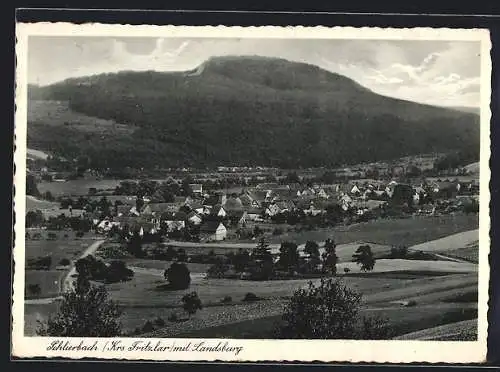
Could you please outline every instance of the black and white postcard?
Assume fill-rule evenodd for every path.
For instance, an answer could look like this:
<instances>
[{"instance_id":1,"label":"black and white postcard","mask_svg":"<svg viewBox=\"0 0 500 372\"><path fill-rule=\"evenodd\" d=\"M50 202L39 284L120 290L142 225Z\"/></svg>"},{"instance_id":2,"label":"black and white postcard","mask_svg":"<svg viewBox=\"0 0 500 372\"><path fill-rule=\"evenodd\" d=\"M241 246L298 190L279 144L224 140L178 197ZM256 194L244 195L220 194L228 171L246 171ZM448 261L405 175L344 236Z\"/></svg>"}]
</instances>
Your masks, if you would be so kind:
<instances>
[{"instance_id":1,"label":"black and white postcard","mask_svg":"<svg viewBox=\"0 0 500 372\"><path fill-rule=\"evenodd\" d=\"M48 357L204 361L444 362L465 363L485 361L486 352L489 267L490 47L489 32L483 29L306 27L203 27L45 23L17 24L15 152L15 219L13 321L13 355L20 357Z\"/></svg>"}]
</instances>

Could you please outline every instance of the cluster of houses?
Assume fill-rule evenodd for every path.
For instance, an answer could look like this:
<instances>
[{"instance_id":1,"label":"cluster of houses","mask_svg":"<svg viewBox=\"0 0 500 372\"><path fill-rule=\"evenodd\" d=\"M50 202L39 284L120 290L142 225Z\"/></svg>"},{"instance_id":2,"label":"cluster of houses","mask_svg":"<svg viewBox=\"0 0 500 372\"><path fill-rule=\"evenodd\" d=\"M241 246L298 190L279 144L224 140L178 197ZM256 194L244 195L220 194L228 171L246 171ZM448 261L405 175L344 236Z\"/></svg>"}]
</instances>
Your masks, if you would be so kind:
<instances>
[{"instance_id":1,"label":"cluster of houses","mask_svg":"<svg viewBox=\"0 0 500 372\"><path fill-rule=\"evenodd\" d=\"M414 205L421 205L420 211L433 214L436 205L428 202L424 203L422 199L431 195L433 200L451 199L458 200L459 196L473 197L479 193L479 186L477 182L440 181L430 182L422 182L416 185L401 184L395 181L386 182L378 181L366 181L340 184L316 185L306 186L297 184L285 185L274 183L262 183L239 194L228 195L224 192L204 193L201 184L190 184L193 193L190 197L175 197L174 203L152 203L146 196L139 204L135 198L115 207L111 215L102 220L94 219L96 230L105 233L113 228L124 229L141 234L162 232L169 233L182 230L187 227L196 227L201 241L220 241L228 238L228 229L242 227L250 223L259 223L282 213L300 210L306 215L315 216L326 212L327 207L336 204L346 212L362 215L368 211L378 208L399 195L406 201L411 200Z\"/></svg>"}]
</instances>

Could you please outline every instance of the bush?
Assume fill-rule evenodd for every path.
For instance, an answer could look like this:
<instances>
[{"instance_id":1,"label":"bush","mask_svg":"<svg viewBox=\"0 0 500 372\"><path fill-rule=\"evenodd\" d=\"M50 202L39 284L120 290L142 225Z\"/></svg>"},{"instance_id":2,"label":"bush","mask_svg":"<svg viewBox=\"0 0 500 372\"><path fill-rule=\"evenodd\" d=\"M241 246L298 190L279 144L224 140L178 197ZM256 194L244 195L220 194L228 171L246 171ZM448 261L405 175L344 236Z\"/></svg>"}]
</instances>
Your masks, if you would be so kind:
<instances>
[{"instance_id":1,"label":"bush","mask_svg":"<svg viewBox=\"0 0 500 372\"><path fill-rule=\"evenodd\" d=\"M221 303L231 303L232 301L232 297L230 296L225 296L221 301Z\"/></svg>"},{"instance_id":2,"label":"bush","mask_svg":"<svg viewBox=\"0 0 500 372\"><path fill-rule=\"evenodd\" d=\"M296 291L290 301L286 306L282 320L287 323L278 330L280 337L295 339L351 339L356 332L356 325L361 299L361 295L351 290L339 281L321 279L320 285L316 286L310 281L308 289L300 289Z\"/></svg>"},{"instance_id":3,"label":"bush","mask_svg":"<svg viewBox=\"0 0 500 372\"><path fill-rule=\"evenodd\" d=\"M71 264L69 263L71 263L69 259L65 258L63 258L59 261L59 265L63 266L67 266Z\"/></svg>"},{"instance_id":4,"label":"bush","mask_svg":"<svg viewBox=\"0 0 500 372\"><path fill-rule=\"evenodd\" d=\"M251 292L247 292L249 293L246 293L243 299L243 301L247 302L251 302L259 300L259 297L253 293Z\"/></svg>"},{"instance_id":5,"label":"bush","mask_svg":"<svg viewBox=\"0 0 500 372\"><path fill-rule=\"evenodd\" d=\"M393 336L393 331L388 325L387 321L379 317L363 317L360 330L359 330L356 338L360 339L371 340L376 340L391 339Z\"/></svg>"},{"instance_id":6,"label":"bush","mask_svg":"<svg viewBox=\"0 0 500 372\"><path fill-rule=\"evenodd\" d=\"M46 324L40 324L37 334L41 336L64 337L115 337L121 335L121 326L119 320L121 311L114 302L108 299L108 294L104 286L92 286L86 278L79 276L74 290L64 293L62 302L59 307L59 312L53 317L51 316Z\"/></svg>"},{"instance_id":7,"label":"bush","mask_svg":"<svg viewBox=\"0 0 500 372\"><path fill-rule=\"evenodd\" d=\"M413 307L417 305L417 302L414 300L410 300L406 305L406 307Z\"/></svg>"},{"instance_id":8,"label":"bush","mask_svg":"<svg viewBox=\"0 0 500 372\"><path fill-rule=\"evenodd\" d=\"M188 314L190 316L196 313L197 310L201 310L202 308L202 303L198 296L196 292L192 292L188 294L187 294L182 297L183 307L183 308Z\"/></svg>"},{"instance_id":9,"label":"bush","mask_svg":"<svg viewBox=\"0 0 500 372\"><path fill-rule=\"evenodd\" d=\"M172 289L180 290L189 288L190 283L191 279L189 270L185 264L181 263L172 263L170 267L164 272L164 277L169 283Z\"/></svg>"},{"instance_id":10,"label":"bush","mask_svg":"<svg viewBox=\"0 0 500 372\"><path fill-rule=\"evenodd\" d=\"M350 269L347 267L344 268L344 273L346 273L346 274L350 272Z\"/></svg>"},{"instance_id":11,"label":"bush","mask_svg":"<svg viewBox=\"0 0 500 372\"><path fill-rule=\"evenodd\" d=\"M107 278L108 268L105 263L101 260L97 260L94 256L89 255L76 261L75 266L77 273L82 276L91 280L104 280Z\"/></svg>"},{"instance_id":12,"label":"bush","mask_svg":"<svg viewBox=\"0 0 500 372\"><path fill-rule=\"evenodd\" d=\"M126 267L126 264L122 261L117 260L111 262L107 268L106 277L106 281L109 283L114 283L118 282L129 281L134 276L134 272Z\"/></svg>"},{"instance_id":13,"label":"bush","mask_svg":"<svg viewBox=\"0 0 500 372\"><path fill-rule=\"evenodd\" d=\"M149 333L154 331L155 329L152 322L148 320L149 321L146 321L141 330L143 334L144 333Z\"/></svg>"},{"instance_id":14,"label":"bush","mask_svg":"<svg viewBox=\"0 0 500 372\"><path fill-rule=\"evenodd\" d=\"M84 232L82 231L77 231L75 235L77 238L82 238L84 236Z\"/></svg>"}]
</instances>

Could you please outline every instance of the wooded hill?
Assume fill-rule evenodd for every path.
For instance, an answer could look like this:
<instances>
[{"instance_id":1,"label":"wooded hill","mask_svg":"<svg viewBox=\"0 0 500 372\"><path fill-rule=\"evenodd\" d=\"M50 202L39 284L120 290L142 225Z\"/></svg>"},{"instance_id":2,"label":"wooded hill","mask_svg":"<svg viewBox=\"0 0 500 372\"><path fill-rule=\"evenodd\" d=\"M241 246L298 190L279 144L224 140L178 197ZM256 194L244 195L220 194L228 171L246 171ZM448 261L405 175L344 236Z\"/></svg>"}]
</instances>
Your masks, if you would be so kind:
<instances>
[{"instance_id":1,"label":"wooded hill","mask_svg":"<svg viewBox=\"0 0 500 372\"><path fill-rule=\"evenodd\" d=\"M376 94L344 76L326 71L312 65L262 57L218 57L210 59L194 70L185 72L124 72L71 79L45 87L31 86L29 90L30 105L44 105L43 101L58 101L67 114L60 124L55 125L57 115L50 112L40 115L38 110L29 110L28 146L57 153L69 158L85 156L94 168L153 167L236 165L262 165L286 167L334 166L367 161L384 160L415 154L466 149L479 152L479 115L395 99ZM96 118L132 129L113 131L92 130ZM80 116L78 125L72 125L72 114Z\"/></svg>"}]
</instances>

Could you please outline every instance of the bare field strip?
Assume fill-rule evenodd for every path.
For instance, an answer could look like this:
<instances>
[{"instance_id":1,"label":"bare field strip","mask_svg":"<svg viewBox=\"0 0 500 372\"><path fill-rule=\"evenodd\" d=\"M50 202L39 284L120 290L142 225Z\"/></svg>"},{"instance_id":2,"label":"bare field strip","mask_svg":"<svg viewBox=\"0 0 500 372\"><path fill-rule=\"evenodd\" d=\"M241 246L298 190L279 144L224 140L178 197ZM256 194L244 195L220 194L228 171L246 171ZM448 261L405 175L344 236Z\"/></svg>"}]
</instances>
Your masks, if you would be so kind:
<instances>
[{"instance_id":1,"label":"bare field strip","mask_svg":"<svg viewBox=\"0 0 500 372\"><path fill-rule=\"evenodd\" d=\"M439 326L405 334L395 338L398 340L425 340L429 341L436 340L477 340L477 327L478 319L472 319Z\"/></svg>"},{"instance_id":2,"label":"bare field strip","mask_svg":"<svg viewBox=\"0 0 500 372\"><path fill-rule=\"evenodd\" d=\"M438 239L429 241L409 247L409 249L414 251L435 252L443 253L455 250L459 248L464 248L473 245L479 240L479 229L475 229L451 235Z\"/></svg>"}]
</instances>

